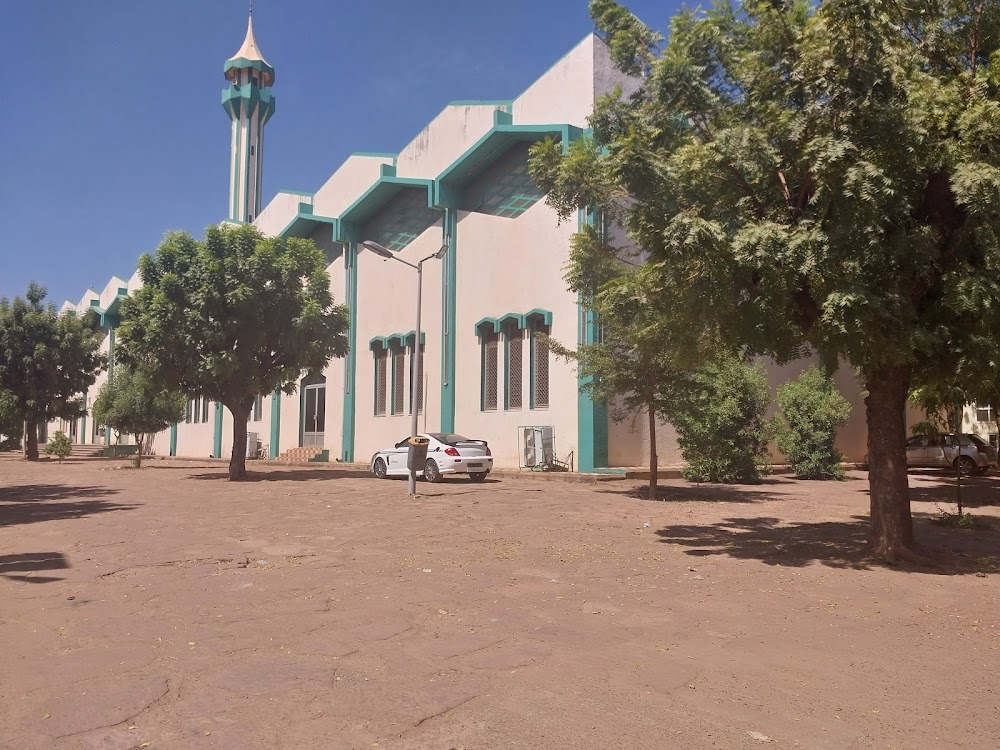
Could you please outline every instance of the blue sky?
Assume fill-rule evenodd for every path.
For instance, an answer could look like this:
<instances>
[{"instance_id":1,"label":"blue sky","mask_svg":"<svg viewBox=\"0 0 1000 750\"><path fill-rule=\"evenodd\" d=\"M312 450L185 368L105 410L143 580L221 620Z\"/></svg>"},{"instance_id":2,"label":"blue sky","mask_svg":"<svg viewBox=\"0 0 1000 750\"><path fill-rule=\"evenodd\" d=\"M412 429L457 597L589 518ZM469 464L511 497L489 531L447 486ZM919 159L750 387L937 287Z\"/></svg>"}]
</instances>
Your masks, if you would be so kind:
<instances>
[{"instance_id":1,"label":"blue sky","mask_svg":"<svg viewBox=\"0 0 1000 750\"><path fill-rule=\"evenodd\" d=\"M229 120L220 105L223 62L239 48L246 30L246 0L121 0L36 2L8 0L0 17L0 43L6 70L0 132L0 296L22 294L32 279L48 287L51 301L78 300L89 285L100 291L114 273L128 279L140 253L153 251L166 230L185 229L199 237L206 226L225 218L228 190ZM314 190L354 151L396 152L451 100L513 98L593 28L585 0L508 0L502 4L460 0L367 0L363 2L257 0L254 13L257 42L276 72L276 114L267 126L264 175L264 203L280 189ZM633 0L627 5L650 25L663 29L679 3L662 0Z\"/></svg>"}]
</instances>

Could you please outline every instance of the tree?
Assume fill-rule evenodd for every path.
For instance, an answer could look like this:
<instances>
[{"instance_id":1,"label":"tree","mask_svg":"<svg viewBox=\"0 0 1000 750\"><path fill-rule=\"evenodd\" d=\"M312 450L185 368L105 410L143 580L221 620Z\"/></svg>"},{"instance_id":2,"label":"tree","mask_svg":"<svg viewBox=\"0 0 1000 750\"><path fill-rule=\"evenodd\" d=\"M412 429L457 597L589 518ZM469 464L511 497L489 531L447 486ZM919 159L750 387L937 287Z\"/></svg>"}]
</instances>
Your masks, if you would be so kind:
<instances>
[{"instance_id":1,"label":"tree","mask_svg":"<svg viewBox=\"0 0 1000 750\"><path fill-rule=\"evenodd\" d=\"M21 441L24 431L24 423L20 414L16 412L15 400L12 394L0 390L0 451L6 451L21 450Z\"/></svg>"},{"instance_id":2,"label":"tree","mask_svg":"<svg viewBox=\"0 0 1000 750\"><path fill-rule=\"evenodd\" d=\"M766 374L759 365L748 364L738 353L720 351L693 375L694 384L669 408L686 465L682 474L689 480L701 482L760 482L761 468L767 464L771 426L764 416L771 401Z\"/></svg>"},{"instance_id":3,"label":"tree","mask_svg":"<svg viewBox=\"0 0 1000 750\"><path fill-rule=\"evenodd\" d=\"M646 411L649 434L649 500L656 500L658 464L656 437L657 418L670 419L672 405L684 399L681 393L691 385L691 374L699 347L697 341L690 340L661 325L651 300L658 294L656 273L648 264L634 264L620 255L606 255L601 259L602 269L594 271L593 279L600 277L599 287L587 299L589 308L597 313L602 327L602 341L583 345L574 350L550 339L549 345L557 356L576 361L583 382L582 389L597 400L607 402L612 420L623 421L641 410ZM597 241L597 232L589 230L575 236L573 257L592 257L590 243Z\"/></svg>"},{"instance_id":4,"label":"tree","mask_svg":"<svg viewBox=\"0 0 1000 750\"><path fill-rule=\"evenodd\" d=\"M99 352L103 337L93 313L78 316L73 310L59 315L54 305L44 305L46 289L32 282L24 298L0 299L0 392L4 393L6 420L17 420L24 425L25 457L29 460L38 460L38 424L59 418L74 419L84 413L82 394L95 382L97 375L105 366L105 357Z\"/></svg>"},{"instance_id":5,"label":"tree","mask_svg":"<svg viewBox=\"0 0 1000 750\"><path fill-rule=\"evenodd\" d=\"M181 232L169 233L153 255L144 255L138 264L143 286L122 304L122 322L118 332L122 363L140 365L161 388L220 401L233 414L233 450L229 467L229 480L246 480L246 427L255 398L279 389L290 394L304 371L323 370L330 358L344 356L348 348L348 309L334 304L324 255L310 239L266 238L251 225L210 227L203 242Z\"/></svg>"},{"instance_id":6,"label":"tree","mask_svg":"<svg viewBox=\"0 0 1000 750\"><path fill-rule=\"evenodd\" d=\"M141 369L126 365L118 365L109 378L101 387L92 408L93 418L99 423L108 425L118 432L134 435L138 448L135 461L137 467L141 466L142 455L147 438L184 419L187 400L186 396L179 392L166 390Z\"/></svg>"},{"instance_id":7,"label":"tree","mask_svg":"<svg viewBox=\"0 0 1000 750\"><path fill-rule=\"evenodd\" d=\"M535 147L532 174L563 216L588 205L619 222L660 267L664 321L689 326L714 326L735 344L783 362L807 350L849 361L864 379L869 442L872 554L887 560L926 560L914 537L906 474L904 409L909 390L949 369L953 352L972 351L977 340L1000 333L1000 141L1000 3L965 0L824 0L755 0L681 12L673 20L667 44L613 0L592 0L590 10L621 71L644 75L634 96L605 96L591 118L593 137L576 141L565 156L554 142Z\"/></svg>"},{"instance_id":8,"label":"tree","mask_svg":"<svg viewBox=\"0 0 1000 750\"><path fill-rule=\"evenodd\" d=\"M843 478L842 457L835 444L838 427L845 424L850 414L850 404L838 391L831 376L818 367L814 366L808 368L795 379L777 388L777 399L780 409L777 434L777 447L786 456L797 477L810 479Z\"/></svg>"},{"instance_id":9,"label":"tree","mask_svg":"<svg viewBox=\"0 0 1000 750\"><path fill-rule=\"evenodd\" d=\"M57 431L49 442L45 446L44 451L46 455L53 455L57 457L60 463L72 453L72 443L68 436L62 431Z\"/></svg>"}]
</instances>

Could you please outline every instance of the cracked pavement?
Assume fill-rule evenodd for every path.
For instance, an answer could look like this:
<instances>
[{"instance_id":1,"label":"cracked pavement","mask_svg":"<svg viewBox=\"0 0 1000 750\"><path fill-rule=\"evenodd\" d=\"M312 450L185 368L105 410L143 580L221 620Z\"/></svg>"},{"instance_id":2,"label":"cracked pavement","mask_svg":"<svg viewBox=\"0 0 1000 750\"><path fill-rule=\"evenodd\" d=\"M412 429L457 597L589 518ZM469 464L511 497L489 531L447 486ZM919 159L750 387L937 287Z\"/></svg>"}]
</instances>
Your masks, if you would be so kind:
<instances>
[{"instance_id":1,"label":"cracked pavement","mask_svg":"<svg viewBox=\"0 0 1000 750\"><path fill-rule=\"evenodd\" d=\"M405 482L379 481L337 469L266 469L266 481L228 484L223 467L154 460L137 472L107 461L28 464L6 455L0 458L0 741L3 750L349 749L740 748L991 748L1000 736L999 531L969 532L932 526L925 518L946 495L946 481L933 475L913 476L920 539L952 552L955 567L929 573L869 566L858 552L867 497L863 473L846 482L799 482L777 477L760 486L727 488L664 482L670 502L650 503L627 494L632 483L587 484L521 480L423 485L418 500L407 499ZM977 515L1000 523L998 479L968 488Z\"/></svg>"}]
</instances>

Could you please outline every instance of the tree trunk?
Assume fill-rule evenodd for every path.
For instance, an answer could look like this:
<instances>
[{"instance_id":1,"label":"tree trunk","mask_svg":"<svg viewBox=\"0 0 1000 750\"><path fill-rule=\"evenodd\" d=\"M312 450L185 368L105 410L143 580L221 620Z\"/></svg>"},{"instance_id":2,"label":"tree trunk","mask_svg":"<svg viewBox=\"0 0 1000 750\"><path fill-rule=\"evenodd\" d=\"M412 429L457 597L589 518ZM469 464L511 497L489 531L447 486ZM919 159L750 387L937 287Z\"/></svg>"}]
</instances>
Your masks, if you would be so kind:
<instances>
[{"instance_id":1,"label":"tree trunk","mask_svg":"<svg viewBox=\"0 0 1000 750\"><path fill-rule=\"evenodd\" d=\"M229 481L243 481L247 480L246 463L247 427L252 403L248 406L239 405L235 406L227 405L233 416L233 446L229 468Z\"/></svg>"},{"instance_id":2,"label":"tree trunk","mask_svg":"<svg viewBox=\"0 0 1000 750\"><path fill-rule=\"evenodd\" d=\"M25 421L24 455L26 460L31 461L39 461L38 440L38 428L37 424L34 420L30 419Z\"/></svg>"},{"instance_id":3,"label":"tree trunk","mask_svg":"<svg viewBox=\"0 0 1000 750\"><path fill-rule=\"evenodd\" d=\"M649 469L650 473L649 484L649 499L655 501L657 498L658 460L656 440L656 413L650 404L647 406L649 423Z\"/></svg>"},{"instance_id":4,"label":"tree trunk","mask_svg":"<svg viewBox=\"0 0 1000 750\"><path fill-rule=\"evenodd\" d=\"M867 372L867 391L866 406L868 434L870 505L871 523L869 544L872 555L892 563L902 560L926 562L916 551L911 513L905 452L906 429L905 414L909 384L909 370L901 366L887 366Z\"/></svg>"},{"instance_id":5,"label":"tree trunk","mask_svg":"<svg viewBox=\"0 0 1000 750\"><path fill-rule=\"evenodd\" d=\"M140 433L134 435L137 446L136 456L134 462L134 466L137 468L141 468L143 448L143 442L145 435Z\"/></svg>"}]
</instances>

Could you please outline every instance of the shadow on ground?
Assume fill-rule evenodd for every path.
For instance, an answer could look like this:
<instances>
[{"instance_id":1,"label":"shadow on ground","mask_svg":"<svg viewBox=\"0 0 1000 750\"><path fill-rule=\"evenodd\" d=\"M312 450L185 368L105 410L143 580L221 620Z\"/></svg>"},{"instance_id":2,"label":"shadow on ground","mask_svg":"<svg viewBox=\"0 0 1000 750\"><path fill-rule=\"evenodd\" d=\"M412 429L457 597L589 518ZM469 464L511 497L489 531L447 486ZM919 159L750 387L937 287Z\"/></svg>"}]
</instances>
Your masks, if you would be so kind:
<instances>
[{"instance_id":1,"label":"shadow on ground","mask_svg":"<svg viewBox=\"0 0 1000 750\"><path fill-rule=\"evenodd\" d=\"M135 509L136 505L115 503L104 500L87 498L98 498L116 494L118 490L92 486L80 486L49 484L37 484L0 488L0 527L56 520L78 518L100 513L114 512ZM63 499L68 502L52 502Z\"/></svg>"},{"instance_id":2,"label":"shadow on ground","mask_svg":"<svg viewBox=\"0 0 1000 750\"><path fill-rule=\"evenodd\" d=\"M65 555L58 552L47 552L43 553L27 553L0 555L0 578L30 583L45 583L65 580L59 577L47 576L18 575L14 573L32 572L42 570L51 570L68 569L70 565Z\"/></svg>"},{"instance_id":3,"label":"shadow on ground","mask_svg":"<svg viewBox=\"0 0 1000 750\"><path fill-rule=\"evenodd\" d=\"M789 480L769 478L758 484L733 485L703 484L699 485L693 484L683 486L663 485L658 486L656 500L666 502L742 503L747 504L781 499L781 495L769 490L769 486L788 483ZM626 487L602 488L598 492L644 500L649 500L648 483Z\"/></svg>"},{"instance_id":4,"label":"shadow on ground","mask_svg":"<svg viewBox=\"0 0 1000 750\"><path fill-rule=\"evenodd\" d=\"M272 471L248 470L246 482L277 481L302 481L329 480L372 477L371 472L360 470L336 469L283 470L279 469ZM222 467L217 471L191 475L191 479L210 481L228 481L228 469Z\"/></svg>"},{"instance_id":5,"label":"shadow on ground","mask_svg":"<svg viewBox=\"0 0 1000 750\"><path fill-rule=\"evenodd\" d=\"M751 559L775 566L802 567L815 563L837 568L867 569L875 565L866 555L865 546L868 530L868 517L854 515L851 521L810 522L806 523L786 522L777 518L729 518L713 525L675 525L666 527L656 532L663 543L689 548L684 553L693 556L723 555L739 559ZM941 567L916 569L903 567L895 569L942 574L970 574L1000 571L1000 550L997 545L998 534L992 531L979 532L939 527L930 523L930 516L922 514L916 520L918 541L939 553Z\"/></svg>"},{"instance_id":6,"label":"shadow on ground","mask_svg":"<svg viewBox=\"0 0 1000 750\"><path fill-rule=\"evenodd\" d=\"M933 483L911 486L910 491L911 501L937 503L943 506L954 506L956 499L956 480L953 473L941 471L925 471L918 474L924 480ZM963 505L972 508L979 507L1000 506L1000 477L995 476L962 477L961 488ZM911 471L911 475L916 473Z\"/></svg>"}]
</instances>

